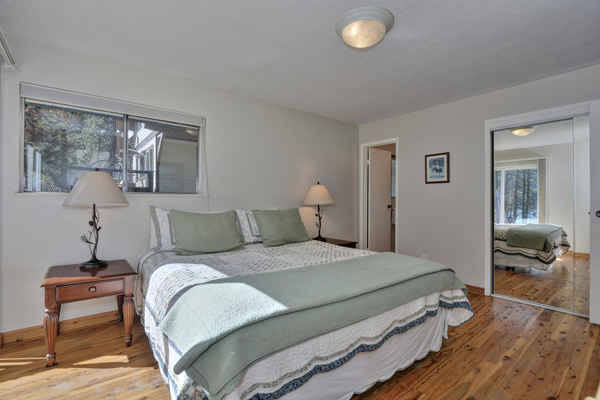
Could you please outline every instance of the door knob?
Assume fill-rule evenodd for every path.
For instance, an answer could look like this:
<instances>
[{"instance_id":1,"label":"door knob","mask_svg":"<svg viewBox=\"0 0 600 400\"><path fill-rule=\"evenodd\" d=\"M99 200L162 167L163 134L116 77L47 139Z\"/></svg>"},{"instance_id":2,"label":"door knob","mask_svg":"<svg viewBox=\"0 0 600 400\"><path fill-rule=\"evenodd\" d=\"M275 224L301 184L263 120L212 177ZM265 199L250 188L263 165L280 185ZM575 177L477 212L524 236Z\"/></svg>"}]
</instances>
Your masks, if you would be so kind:
<instances>
[{"instance_id":1,"label":"door knob","mask_svg":"<svg viewBox=\"0 0 600 400\"><path fill-rule=\"evenodd\" d=\"M600 210L597 210L595 213L596 216L599 217L600 217Z\"/></svg>"}]
</instances>

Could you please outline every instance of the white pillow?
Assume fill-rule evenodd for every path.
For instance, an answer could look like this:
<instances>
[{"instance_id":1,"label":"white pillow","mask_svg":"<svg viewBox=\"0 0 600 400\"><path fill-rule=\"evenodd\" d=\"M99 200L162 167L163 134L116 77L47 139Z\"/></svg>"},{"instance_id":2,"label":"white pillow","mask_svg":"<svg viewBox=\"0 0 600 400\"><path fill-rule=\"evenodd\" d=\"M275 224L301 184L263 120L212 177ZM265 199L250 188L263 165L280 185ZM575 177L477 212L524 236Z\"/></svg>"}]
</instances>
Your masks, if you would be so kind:
<instances>
[{"instance_id":1,"label":"white pillow","mask_svg":"<svg viewBox=\"0 0 600 400\"><path fill-rule=\"evenodd\" d=\"M255 218L252 212L236 209L238 220L238 227L243 240L244 244L254 244L262 242L262 238L258 229Z\"/></svg>"},{"instance_id":2,"label":"white pillow","mask_svg":"<svg viewBox=\"0 0 600 400\"><path fill-rule=\"evenodd\" d=\"M238 228L244 244L251 244L262 243L263 241L261 236L254 216L252 212L238 209L235 209L238 219ZM278 207L273 207L268 210L278 210Z\"/></svg>"},{"instance_id":3,"label":"white pillow","mask_svg":"<svg viewBox=\"0 0 600 400\"><path fill-rule=\"evenodd\" d=\"M162 209L154 206L150 206L151 225L150 240L151 248L155 248L159 251L175 251L175 238L170 214L170 210Z\"/></svg>"}]
</instances>

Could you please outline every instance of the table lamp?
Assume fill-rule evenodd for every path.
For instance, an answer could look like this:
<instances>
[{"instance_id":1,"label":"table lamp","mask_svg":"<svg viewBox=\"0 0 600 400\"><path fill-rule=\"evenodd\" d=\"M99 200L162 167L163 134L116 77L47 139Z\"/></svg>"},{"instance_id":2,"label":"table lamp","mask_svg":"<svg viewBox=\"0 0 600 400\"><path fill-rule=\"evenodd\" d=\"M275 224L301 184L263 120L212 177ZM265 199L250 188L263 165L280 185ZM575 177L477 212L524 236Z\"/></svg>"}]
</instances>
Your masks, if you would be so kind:
<instances>
[{"instance_id":1,"label":"table lamp","mask_svg":"<svg viewBox=\"0 0 600 400\"><path fill-rule=\"evenodd\" d=\"M327 241L321 234L322 218L323 210L320 206L334 204L334 201L326 186L321 184L318 181L317 184L311 186L304 200L303 205L308 206L317 206L317 214L314 215L319 219L316 223L318 230L318 236L312 239L320 241Z\"/></svg>"},{"instance_id":2,"label":"table lamp","mask_svg":"<svg viewBox=\"0 0 600 400\"><path fill-rule=\"evenodd\" d=\"M92 207L92 218L88 223L92 230L86 234L82 235L80 239L89 246L91 254L91 259L80 264L80 268L91 269L104 267L108 265L107 260L99 260L96 256L99 237L100 226L98 226L99 220L99 214L96 207L120 206L124 206L129 204L125 197L114 181L111 174L97 170L84 172L75 184L68 196L63 203L63 207Z\"/></svg>"}]
</instances>

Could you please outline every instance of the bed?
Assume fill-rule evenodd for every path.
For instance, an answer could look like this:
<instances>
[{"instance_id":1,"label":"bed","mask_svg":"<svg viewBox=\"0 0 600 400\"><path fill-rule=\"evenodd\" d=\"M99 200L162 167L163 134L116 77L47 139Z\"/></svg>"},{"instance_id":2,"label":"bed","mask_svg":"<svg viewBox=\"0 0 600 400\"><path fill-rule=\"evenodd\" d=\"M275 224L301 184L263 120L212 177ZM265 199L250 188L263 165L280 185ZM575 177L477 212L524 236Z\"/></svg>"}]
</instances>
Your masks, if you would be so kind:
<instances>
[{"instance_id":1,"label":"bed","mask_svg":"<svg viewBox=\"0 0 600 400\"><path fill-rule=\"evenodd\" d=\"M525 225L505 224L496 224L494 227L494 262L496 266L514 267L523 268L533 267L539 270L548 270L560 255L566 254L570 247L567 235L561 226L546 224L529 224ZM513 234L523 230L526 235L537 235L538 241L533 243L530 241L519 241L519 237Z\"/></svg>"},{"instance_id":2,"label":"bed","mask_svg":"<svg viewBox=\"0 0 600 400\"><path fill-rule=\"evenodd\" d=\"M173 311L193 289L206 287L208 282L220 283L233 279L262 279L280 274L291 274L313 269L318 271L349 262L369 268L368 260L377 254L369 251L347 248L313 240L267 248L256 240L241 250L199 255L181 255L161 249L160 243L142 254L139 259L135 298L136 310L140 316L164 381L168 386L172 399L189 399L262 400L283 398L287 400L302 399L350 399L354 393L364 392L378 381L389 379L396 371L407 368L416 360L424 358L430 351L439 351L449 326L458 326L470 319L473 313L462 284L446 289L438 289L400 305L342 327L291 345L249 364L238 377L232 390L220 391L207 391L188 374L189 369L175 374L176 367L184 357L175 338L164 334L163 325ZM215 370L224 369L225 359L212 363ZM334 288L337 280L327 283ZM152 225L161 223L159 219L155 219ZM427 260L413 259L420 264ZM265 341L274 341L266 336Z\"/></svg>"}]
</instances>

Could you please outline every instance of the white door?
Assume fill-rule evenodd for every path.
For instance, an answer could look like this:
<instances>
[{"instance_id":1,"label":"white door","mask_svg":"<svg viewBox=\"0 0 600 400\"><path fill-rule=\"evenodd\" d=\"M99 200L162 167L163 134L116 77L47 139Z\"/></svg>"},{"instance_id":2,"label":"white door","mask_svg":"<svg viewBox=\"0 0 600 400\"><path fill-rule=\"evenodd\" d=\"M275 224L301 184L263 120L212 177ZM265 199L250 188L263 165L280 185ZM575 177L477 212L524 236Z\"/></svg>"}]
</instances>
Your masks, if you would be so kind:
<instances>
[{"instance_id":1,"label":"white door","mask_svg":"<svg viewBox=\"0 0 600 400\"><path fill-rule=\"evenodd\" d=\"M591 233L590 240L590 322L600 325L600 282L600 157L597 155L600 154L600 99L590 102L589 116L590 126L590 175L591 179L590 186L590 229Z\"/></svg>"},{"instance_id":2,"label":"white door","mask_svg":"<svg viewBox=\"0 0 600 400\"><path fill-rule=\"evenodd\" d=\"M367 249L379 252L390 251L391 237L391 195L391 153L387 151L372 148L368 148L368 192L367 199L368 203L367 207L368 211L367 220Z\"/></svg>"}]
</instances>

